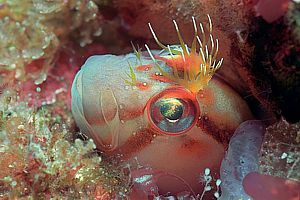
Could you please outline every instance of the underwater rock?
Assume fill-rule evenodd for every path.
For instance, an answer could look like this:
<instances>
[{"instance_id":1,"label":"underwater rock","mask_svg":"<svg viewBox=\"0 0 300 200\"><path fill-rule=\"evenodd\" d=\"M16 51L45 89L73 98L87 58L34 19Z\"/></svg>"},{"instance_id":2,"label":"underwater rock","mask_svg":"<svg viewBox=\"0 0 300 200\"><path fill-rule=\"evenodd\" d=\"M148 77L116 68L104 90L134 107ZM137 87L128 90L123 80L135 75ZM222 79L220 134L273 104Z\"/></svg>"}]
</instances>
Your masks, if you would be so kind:
<instances>
[{"instance_id":1,"label":"underwater rock","mask_svg":"<svg viewBox=\"0 0 300 200\"><path fill-rule=\"evenodd\" d=\"M290 124L282 118L280 121L266 128L266 132L261 150L260 157L260 167L259 169L260 173L288 179L300 182L300 122L294 124Z\"/></svg>"},{"instance_id":2,"label":"underwater rock","mask_svg":"<svg viewBox=\"0 0 300 200\"><path fill-rule=\"evenodd\" d=\"M16 80L25 80L28 78L24 69L25 66L38 59L44 60L37 73L29 75L39 83L43 82L48 71L53 65L57 50L64 44L72 38L82 46L84 46L91 43L94 36L99 36L101 33L101 16L98 11L98 7L92 0L86 1L77 0L61 1L45 1L37 0L20 2L16 1L5 0L0 2L0 70L5 71L7 70L13 72Z\"/></svg>"},{"instance_id":3,"label":"underwater rock","mask_svg":"<svg viewBox=\"0 0 300 200\"><path fill-rule=\"evenodd\" d=\"M23 82L15 87L18 91L18 98L22 101L26 101L30 107L39 107L43 105L51 105L58 101L67 106L69 110L71 106L71 86L76 73L87 58L92 55L105 53L106 51L102 44L95 43L88 45L84 48L81 47L77 44L73 43L69 43L57 52L56 61L53 66L45 76L45 79L42 83L38 84L32 81L35 73L39 72L40 68L44 63L44 60L40 59L34 61L27 65L25 69L27 74L28 80ZM14 81L14 79L9 79L3 83Z\"/></svg>"},{"instance_id":4,"label":"underwater rock","mask_svg":"<svg viewBox=\"0 0 300 200\"><path fill-rule=\"evenodd\" d=\"M114 6L123 22L123 27L128 30L130 35L137 37L150 38L151 35L147 27L147 23L151 23L155 27L157 27L157 33L163 43L172 43L177 42L177 34L172 34L174 31L171 20L175 19L182 28L182 34L187 41L191 41L192 37L192 26L190 25L190 21L193 15L198 21L204 21L206 14L210 14L214 20L215 26L230 34L234 33L236 30L243 29L247 20L244 16L247 16L248 9L238 0L232 0L228 1L224 0L219 1L213 0L181 0L161 1L149 0L138 2L131 0L129 0L115 2Z\"/></svg>"},{"instance_id":5,"label":"underwater rock","mask_svg":"<svg viewBox=\"0 0 300 200\"><path fill-rule=\"evenodd\" d=\"M113 187L109 188L98 187L101 185L107 185L111 186L114 184L106 184L115 176L112 169L107 169L102 166L101 158L95 152L95 145L92 140L83 141L78 139L71 140L73 133L69 131L68 120L56 113L49 107L36 108L28 107L26 102L17 101L16 93L6 91L1 95L0 110L1 115L0 122L0 199L20 199L24 198L33 199L43 199L50 198L59 199L66 197L73 199L87 199L91 196L109 199L109 190L113 190ZM117 172L117 177L120 177L121 173ZM117 189L121 192L121 187Z\"/></svg>"},{"instance_id":6,"label":"underwater rock","mask_svg":"<svg viewBox=\"0 0 300 200\"><path fill-rule=\"evenodd\" d=\"M264 118L275 119L282 115L289 123L294 123L300 121L300 107L298 106L300 99L300 79L299 72L300 68L299 61L299 57L300 45L298 33L299 27L298 19L299 13L299 4L294 1L290 1L287 13L275 22L270 24L261 18L253 17L252 21L249 25L244 41L237 40L233 42L232 51L232 58L240 75L247 83L250 89L250 96L247 97L249 101L259 101L260 107L265 109L270 115ZM257 105L258 102L253 102L252 105Z\"/></svg>"}]
</instances>

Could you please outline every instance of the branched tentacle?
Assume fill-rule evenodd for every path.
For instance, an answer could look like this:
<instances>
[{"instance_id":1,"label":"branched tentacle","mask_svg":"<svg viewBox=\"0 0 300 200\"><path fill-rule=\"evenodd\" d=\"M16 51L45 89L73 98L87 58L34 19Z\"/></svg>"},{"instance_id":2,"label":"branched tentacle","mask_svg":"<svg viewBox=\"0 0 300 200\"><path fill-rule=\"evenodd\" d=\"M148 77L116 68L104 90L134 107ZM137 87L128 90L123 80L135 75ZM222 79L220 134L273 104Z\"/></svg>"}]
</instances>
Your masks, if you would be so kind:
<instances>
[{"instance_id":1,"label":"branched tentacle","mask_svg":"<svg viewBox=\"0 0 300 200\"><path fill-rule=\"evenodd\" d=\"M160 47L169 52L170 56L164 56L163 59L170 68L171 66L173 70L172 74L165 72L155 59L148 46L146 44L145 46L151 58L162 75L169 79L175 83L183 86L191 91L195 93L203 89L203 87L207 85L209 81L212 77L215 72L219 69L223 62L223 57L218 62L216 59L219 49L219 40L214 38L212 33L213 27L211 17L207 14L208 20L208 26L204 27L202 23L199 23L200 31L200 35L198 35L198 28L194 16L192 19L194 30L194 37L192 42L191 49L185 44L178 27L176 20L172 20L176 30L180 45L180 50L170 48L170 45L165 45L160 42L157 37L150 23L148 24L151 32L156 42ZM199 49L197 52L197 44L199 44Z\"/></svg>"}]
</instances>

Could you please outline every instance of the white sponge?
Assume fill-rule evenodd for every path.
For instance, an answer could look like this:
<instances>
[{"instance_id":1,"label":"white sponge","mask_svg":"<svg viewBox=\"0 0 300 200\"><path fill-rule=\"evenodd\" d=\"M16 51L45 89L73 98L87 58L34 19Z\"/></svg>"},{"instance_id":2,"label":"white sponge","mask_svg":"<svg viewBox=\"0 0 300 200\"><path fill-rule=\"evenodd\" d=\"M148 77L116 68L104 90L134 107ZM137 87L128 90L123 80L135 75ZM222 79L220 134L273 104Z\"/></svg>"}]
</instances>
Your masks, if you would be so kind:
<instances>
[{"instance_id":1,"label":"white sponge","mask_svg":"<svg viewBox=\"0 0 300 200\"><path fill-rule=\"evenodd\" d=\"M225 157L222 162L220 174L222 182L221 188L222 194L219 199L224 200L236 200L240 199L247 200L251 200L251 197L246 194L243 188L242 183L244 177L249 173L254 171L258 171L259 153L263 138L265 128L262 122L257 120L251 120L242 123L236 130L230 141L228 150Z\"/></svg>"}]
</instances>

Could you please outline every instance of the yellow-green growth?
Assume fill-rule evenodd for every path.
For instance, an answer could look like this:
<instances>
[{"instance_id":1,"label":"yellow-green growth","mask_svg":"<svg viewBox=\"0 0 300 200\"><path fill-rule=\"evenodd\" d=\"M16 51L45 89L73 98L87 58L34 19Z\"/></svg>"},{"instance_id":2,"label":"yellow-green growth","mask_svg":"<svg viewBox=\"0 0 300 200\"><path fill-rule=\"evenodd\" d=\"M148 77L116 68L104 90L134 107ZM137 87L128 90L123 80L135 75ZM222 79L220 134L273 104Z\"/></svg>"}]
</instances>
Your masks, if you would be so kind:
<instances>
[{"instance_id":1,"label":"yellow-green growth","mask_svg":"<svg viewBox=\"0 0 300 200\"><path fill-rule=\"evenodd\" d=\"M137 59L139 61L140 65L142 65L141 54L141 48L139 48L138 44L137 46L137 50L135 47L133 43L131 41L131 44L132 46Z\"/></svg>"},{"instance_id":2,"label":"yellow-green growth","mask_svg":"<svg viewBox=\"0 0 300 200\"><path fill-rule=\"evenodd\" d=\"M128 63L130 71L128 74L126 71L127 79L124 79L125 84L132 86L135 86L137 84L137 80L136 75L134 72L133 67L129 64L131 63Z\"/></svg>"}]
</instances>

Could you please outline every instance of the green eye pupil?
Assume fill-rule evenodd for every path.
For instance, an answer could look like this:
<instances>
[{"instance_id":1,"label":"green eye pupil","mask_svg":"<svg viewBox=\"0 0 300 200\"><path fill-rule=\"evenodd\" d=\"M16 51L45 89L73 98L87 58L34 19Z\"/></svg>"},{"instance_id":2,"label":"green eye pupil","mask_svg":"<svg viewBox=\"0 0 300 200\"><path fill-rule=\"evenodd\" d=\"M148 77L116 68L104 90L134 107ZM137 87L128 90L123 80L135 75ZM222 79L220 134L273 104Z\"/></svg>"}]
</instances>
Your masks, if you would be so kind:
<instances>
[{"instance_id":1,"label":"green eye pupil","mask_svg":"<svg viewBox=\"0 0 300 200\"><path fill-rule=\"evenodd\" d=\"M176 98L169 98L167 99L162 99L159 103L160 109L160 113L166 118L170 120L176 120L180 119L183 114L183 105L181 101Z\"/></svg>"}]
</instances>

